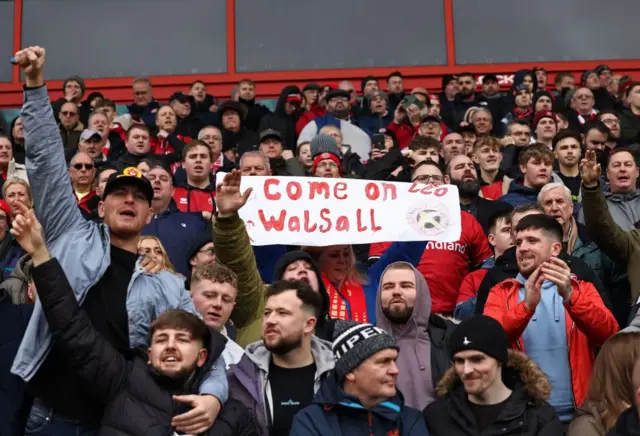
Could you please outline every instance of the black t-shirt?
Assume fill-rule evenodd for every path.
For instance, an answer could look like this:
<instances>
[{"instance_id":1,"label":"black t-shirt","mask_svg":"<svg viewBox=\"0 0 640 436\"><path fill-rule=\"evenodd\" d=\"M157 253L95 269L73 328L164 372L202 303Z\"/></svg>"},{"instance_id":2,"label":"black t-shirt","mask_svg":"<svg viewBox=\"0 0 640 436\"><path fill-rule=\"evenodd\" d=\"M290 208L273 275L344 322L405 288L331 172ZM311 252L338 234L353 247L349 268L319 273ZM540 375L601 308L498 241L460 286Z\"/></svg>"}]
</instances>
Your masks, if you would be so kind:
<instances>
[{"instance_id":1,"label":"black t-shirt","mask_svg":"<svg viewBox=\"0 0 640 436\"><path fill-rule=\"evenodd\" d=\"M577 201L580 192L581 182L581 175L573 176L566 176L558 172L559 176L567 188L569 188L572 194L572 200Z\"/></svg>"},{"instance_id":2,"label":"black t-shirt","mask_svg":"<svg viewBox=\"0 0 640 436\"><path fill-rule=\"evenodd\" d=\"M510 396L502 402L491 405L481 405L473 403L467 399L466 400L471 411L475 418L479 432L483 432L487 428L494 422L496 421L499 415L509 400Z\"/></svg>"},{"instance_id":3,"label":"black t-shirt","mask_svg":"<svg viewBox=\"0 0 640 436\"><path fill-rule=\"evenodd\" d=\"M293 418L296 413L305 407L311 404L314 394L314 384L316 369L315 363L301 368L283 368L277 366L271 361L269 371L269 381L272 395L273 405L273 416L272 421L271 436L288 436L291 428Z\"/></svg>"},{"instance_id":4,"label":"black t-shirt","mask_svg":"<svg viewBox=\"0 0 640 436\"><path fill-rule=\"evenodd\" d=\"M95 285L89 289L82 306L96 330L124 355L128 354L129 348L128 314L126 310L126 301L128 289L138 255L121 249L111 245L111 262L105 273ZM75 419L90 423L99 422L102 412L102 407L91 399L90 395L83 389L84 385L72 370L66 366L66 353L55 344L51 352L28 385L31 393L57 412L71 419Z\"/></svg>"}]
</instances>

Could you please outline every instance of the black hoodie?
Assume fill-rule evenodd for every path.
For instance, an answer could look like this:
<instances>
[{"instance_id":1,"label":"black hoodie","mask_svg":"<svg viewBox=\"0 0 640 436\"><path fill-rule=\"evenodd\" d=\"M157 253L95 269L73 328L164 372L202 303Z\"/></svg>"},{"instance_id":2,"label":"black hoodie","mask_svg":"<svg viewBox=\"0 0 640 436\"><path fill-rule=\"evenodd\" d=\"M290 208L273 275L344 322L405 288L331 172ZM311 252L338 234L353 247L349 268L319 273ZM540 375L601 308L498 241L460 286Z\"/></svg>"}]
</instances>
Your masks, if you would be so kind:
<instances>
[{"instance_id":1,"label":"black hoodie","mask_svg":"<svg viewBox=\"0 0 640 436\"><path fill-rule=\"evenodd\" d=\"M309 263L316 274L318 283L318 291L322 299L322 309L317 323L315 335L321 339L333 341L333 320L329 319L329 310L330 302L328 293L323 283L319 267L308 253L301 251L292 251L286 253L280 257L275 265L273 279L276 280L281 280L288 265L299 260L303 260Z\"/></svg>"},{"instance_id":2,"label":"black hoodie","mask_svg":"<svg viewBox=\"0 0 640 436\"><path fill-rule=\"evenodd\" d=\"M283 147L289 150L296 151L297 137L295 126L303 110L300 109L291 115L286 114L285 109L286 97L291 94L301 94L300 89L296 86L286 86L282 91L279 97L274 113L265 115L260 122L258 133L270 128L276 130L281 134Z\"/></svg>"}]
</instances>

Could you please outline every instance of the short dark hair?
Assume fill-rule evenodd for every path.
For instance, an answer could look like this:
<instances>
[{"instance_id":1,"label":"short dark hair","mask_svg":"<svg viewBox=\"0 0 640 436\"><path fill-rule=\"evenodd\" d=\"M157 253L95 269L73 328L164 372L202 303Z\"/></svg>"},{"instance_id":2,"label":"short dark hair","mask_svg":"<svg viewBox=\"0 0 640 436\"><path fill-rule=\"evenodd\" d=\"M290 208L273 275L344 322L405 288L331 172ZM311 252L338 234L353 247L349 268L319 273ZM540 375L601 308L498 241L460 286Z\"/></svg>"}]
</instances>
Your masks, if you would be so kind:
<instances>
[{"instance_id":1,"label":"short dark hair","mask_svg":"<svg viewBox=\"0 0 640 436\"><path fill-rule=\"evenodd\" d=\"M199 341L205 348L208 344L210 334L208 328L202 319L191 313L181 309L174 309L161 313L152 323L149 330L149 344L155 332L162 329L168 329L185 330L190 332L193 339Z\"/></svg>"},{"instance_id":2,"label":"short dark hair","mask_svg":"<svg viewBox=\"0 0 640 436\"><path fill-rule=\"evenodd\" d=\"M412 151L421 150L426 150L432 148L438 150L438 153L442 148L442 144L435 138L418 135L411 140L408 145L408 149Z\"/></svg>"},{"instance_id":3,"label":"short dark hair","mask_svg":"<svg viewBox=\"0 0 640 436\"><path fill-rule=\"evenodd\" d=\"M472 77L475 82L475 77L472 73L468 72L464 72L457 75L458 79L459 79L463 77Z\"/></svg>"},{"instance_id":4,"label":"short dark hair","mask_svg":"<svg viewBox=\"0 0 640 436\"><path fill-rule=\"evenodd\" d=\"M629 147L615 147L608 156L607 163L607 167L610 162L612 157L617 154L625 152L630 154L632 157L637 167L638 165L638 159L636 153L634 153L634 150Z\"/></svg>"},{"instance_id":5,"label":"short dark hair","mask_svg":"<svg viewBox=\"0 0 640 436\"><path fill-rule=\"evenodd\" d=\"M596 115L596 119L599 121L602 121L602 116L606 114L614 115L619 120L620 118L619 113L614 110L603 110Z\"/></svg>"},{"instance_id":6,"label":"short dark hair","mask_svg":"<svg viewBox=\"0 0 640 436\"><path fill-rule=\"evenodd\" d=\"M554 79L554 83L557 85L561 83L564 78L569 77L575 78L573 74L569 72L559 72L555 77Z\"/></svg>"},{"instance_id":7,"label":"short dark hair","mask_svg":"<svg viewBox=\"0 0 640 436\"><path fill-rule=\"evenodd\" d=\"M208 151L209 156L211 161L213 161L213 153L210 148L207 144L200 140L194 139L185 145L182 152L182 161L185 161L186 158L188 153L195 148L199 146L205 147Z\"/></svg>"},{"instance_id":8,"label":"short dark hair","mask_svg":"<svg viewBox=\"0 0 640 436\"><path fill-rule=\"evenodd\" d=\"M553 152L549 150L548 146L540 143L535 143L524 148L524 150L520 153L519 158L519 165L524 166L528 163L530 159L543 160L553 162L554 158Z\"/></svg>"},{"instance_id":9,"label":"short dark hair","mask_svg":"<svg viewBox=\"0 0 640 436\"><path fill-rule=\"evenodd\" d=\"M201 80L196 80L191 83L191 87L192 87L196 84L201 84L206 86L204 82Z\"/></svg>"},{"instance_id":10,"label":"short dark hair","mask_svg":"<svg viewBox=\"0 0 640 436\"><path fill-rule=\"evenodd\" d=\"M128 140L130 137L131 132L134 130L141 130L147 132L150 136L150 130L146 125L142 124L132 124L126 133L126 139Z\"/></svg>"},{"instance_id":11,"label":"short dark hair","mask_svg":"<svg viewBox=\"0 0 640 436\"><path fill-rule=\"evenodd\" d=\"M396 70L396 71L391 72L387 77L387 81L393 77L398 77L402 79L403 77L401 73L401 72Z\"/></svg>"},{"instance_id":12,"label":"short dark hair","mask_svg":"<svg viewBox=\"0 0 640 436\"><path fill-rule=\"evenodd\" d=\"M291 280L280 280L273 283L268 289L266 293L267 301L270 297L275 296L288 291L295 291L297 298L301 300L303 309L311 312L316 317L320 316L322 309L322 299L319 293L313 290L307 282Z\"/></svg>"},{"instance_id":13,"label":"short dark hair","mask_svg":"<svg viewBox=\"0 0 640 436\"><path fill-rule=\"evenodd\" d=\"M487 229L489 233L493 233L496 229L499 220L504 219L508 225L511 223L512 213L513 209L506 207L495 213L490 217L488 229Z\"/></svg>"},{"instance_id":14,"label":"short dark hair","mask_svg":"<svg viewBox=\"0 0 640 436\"><path fill-rule=\"evenodd\" d=\"M605 124L598 120L594 121L592 121L585 124L584 128L584 132L585 138L591 130L596 130L603 134L607 136L607 140L611 134L610 130Z\"/></svg>"},{"instance_id":15,"label":"short dark hair","mask_svg":"<svg viewBox=\"0 0 640 436\"><path fill-rule=\"evenodd\" d=\"M96 182L99 181L100 176L104 171L111 170L118 172L118 168L113 164L104 164L106 165L101 165L96 167L96 173L95 178Z\"/></svg>"},{"instance_id":16,"label":"short dark hair","mask_svg":"<svg viewBox=\"0 0 640 436\"><path fill-rule=\"evenodd\" d=\"M579 145L582 144L580 133L576 131L569 129L565 129L560 131L556 134L552 140L552 149L555 150L557 144L561 141L568 138L572 138L576 140Z\"/></svg>"},{"instance_id":17,"label":"short dark hair","mask_svg":"<svg viewBox=\"0 0 640 436\"><path fill-rule=\"evenodd\" d=\"M117 110L116 103L112 100L103 98L98 101L95 106L95 110L97 110L108 107L112 108L115 112Z\"/></svg>"},{"instance_id":18,"label":"short dark hair","mask_svg":"<svg viewBox=\"0 0 640 436\"><path fill-rule=\"evenodd\" d=\"M515 119L510 121L509 121L506 127L508 132L511 132L511 126L516 125L516 124L519 125L528 127L530 129L531 127L528 121L527 121L523 119Z\"/></svg>"},{"instance_id":19,"label":"short dark hair","mask_svg":"<svg viewBox=\"0 0 640 436\"><path fill-rule=\"evenodd\" d=\"M563 236L563 232L562 227L555 218L549 216L544 214L536 214L532 215L528 215L518 222L515 231L518 232L531 229L535 230L540 229L558 242L562 242Z\"/></svg>"}]
</instances>

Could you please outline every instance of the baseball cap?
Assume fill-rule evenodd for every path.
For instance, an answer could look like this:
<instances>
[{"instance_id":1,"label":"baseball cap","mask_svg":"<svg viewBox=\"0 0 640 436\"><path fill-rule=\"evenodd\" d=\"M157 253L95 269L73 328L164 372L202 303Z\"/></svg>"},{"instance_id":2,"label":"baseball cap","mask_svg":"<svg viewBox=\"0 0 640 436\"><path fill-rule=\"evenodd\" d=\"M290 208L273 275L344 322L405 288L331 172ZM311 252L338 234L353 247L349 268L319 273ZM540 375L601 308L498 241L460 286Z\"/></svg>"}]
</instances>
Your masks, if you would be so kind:
<instances>
[{"instance_id":1,"label":"baseball cap","mask_svg":"<svg viewBox=\"0 0 640 436\"><path fill-rule=\"evenodd\" d=\"M264 140L269 137L273 137L276 138L281 141L282 139L281 135L277 130L269 128L270 129L266 129L260 133L260 143Z\"/></svg>"},{"instance_id":2,"label":"baseball cap","mask_svg":"<svg viewBox=\"0 0 640 436\"><path fill-rule=\"evenodd\" d=\"M316 83L308 83L307 86L306 84L302 90L302 92L304 92L310 90L315 90L319 91L322 90L322 86Z\"/></svg>"},{"instance_id":3,"label":"baseball cap","mask_svg":"<svg viewBox=\"0 0 640 436\"><path fill-rule=\"evenodd\" d=\"M494 74L486 74L485 76L484 74L483 81L482 79L483 84L490 81L499 82L497 76Z\"/></svg>"},{"instance_id":4,"label":"baseball cap","mask_svg":"<svg viewBox=\"0 0 640 436\"><path fill-rule=\"evenodd\" d=\"M102 198L103 200L115 189L121 186L136 186L144 193L150 205L154 195L154 192L151 183L144 177L139 169L135 167L127 167L121 172L110 175L105 186Z\"/></svg>"},{"instance_id":5,"label":"baseball cap","mask_svg":"<svg viewBox=\"0 0 640 436\"><path fill-rule=\"evenodd\" d=\"M80 141L86 141L90 139L95 136L97 136L100 140L103 138L102 134L98 131L94 129L84 129L80 136Z\"/></svg>"},{"instance_id":6,"label":"baseball cap","mask_svg":"<svg viewBox=\"0 0 640 436\"><path fill-rule=\"evenodd\" d=\"M441 123L441 119L437 116L435 115L431 115L427 114L421 118L421 123L430 122L428 121L434 122Z\"/></svg>"},{"instance_id":7,"label":"baseball cap","mask_svg":"<svg viewBox=\"0 0 640 436\"><path fill-rule=\"evenodd\" d=\"M171 96L169 100L170 103L175 100L176 100L182 103L190 102L194 100L193 97L182 92L176 92L171 95Z\"/></svg>"}]
</instances>

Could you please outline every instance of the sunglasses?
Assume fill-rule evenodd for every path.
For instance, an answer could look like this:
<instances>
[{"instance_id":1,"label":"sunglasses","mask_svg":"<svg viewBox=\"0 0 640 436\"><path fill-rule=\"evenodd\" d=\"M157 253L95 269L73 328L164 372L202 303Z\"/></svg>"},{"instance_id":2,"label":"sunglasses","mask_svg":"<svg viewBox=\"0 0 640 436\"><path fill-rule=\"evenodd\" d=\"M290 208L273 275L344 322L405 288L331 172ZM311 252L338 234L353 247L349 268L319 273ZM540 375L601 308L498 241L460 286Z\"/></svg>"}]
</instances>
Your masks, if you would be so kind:
<instances>
[{"instance_id":1,"label":"sunglasses","mask_svg":"<svg viewBox=\"0 0 640 436\"><path fill-rule=\"evenodd\" d=\"M77 170L82 170L83 168L87 170L91 170L94 169L94 164L89 164L77 163L71 166Z\"/></svg>"}]
</instances>

